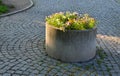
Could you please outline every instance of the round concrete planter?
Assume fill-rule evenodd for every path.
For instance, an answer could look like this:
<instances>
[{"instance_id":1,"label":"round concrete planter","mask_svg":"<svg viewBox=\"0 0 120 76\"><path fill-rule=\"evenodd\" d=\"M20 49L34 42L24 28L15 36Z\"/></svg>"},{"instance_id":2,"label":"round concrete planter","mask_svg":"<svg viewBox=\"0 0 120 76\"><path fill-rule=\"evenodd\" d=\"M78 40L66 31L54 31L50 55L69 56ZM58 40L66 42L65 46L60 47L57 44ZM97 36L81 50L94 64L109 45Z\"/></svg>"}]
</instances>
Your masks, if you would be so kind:
<instances>
[{"instance_id":1,"label":"round concrete planter","mask_svg":"<svg viewBox=\"0 0 120 76\"><path fill-rule=\"evenodd\" d=\"M56 59L58 59L65 62L82 62L87 61L93 58L94 56L95 58L96 52L96 28L95 28L88 30L80 31L82 30L69 30L65 32L62 31L57 28L47 24L46 22L46 51L48 54L50 56Z\"/></svg>"}]
</instances>

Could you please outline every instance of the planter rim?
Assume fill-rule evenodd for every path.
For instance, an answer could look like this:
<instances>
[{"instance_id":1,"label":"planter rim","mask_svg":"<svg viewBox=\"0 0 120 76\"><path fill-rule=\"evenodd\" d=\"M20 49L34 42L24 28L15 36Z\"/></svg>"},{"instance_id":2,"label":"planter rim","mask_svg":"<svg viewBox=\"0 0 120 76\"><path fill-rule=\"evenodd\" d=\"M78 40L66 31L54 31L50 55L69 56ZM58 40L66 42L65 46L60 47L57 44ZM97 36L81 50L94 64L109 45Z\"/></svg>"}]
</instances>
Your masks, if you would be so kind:
<instances>
[{"instance_id":1,"label":"planter rim","mask_svg":"<svg viewBox=\"0 0 120 76\"><path fill-rule=\"evenodd\" d=\"M89 31L97 29L97 26L95 26L95 27L91 29L81 30L66 30L69 31L73 31L80 32ZM51 26L49 27L53 28L57 30L60 30L61 32L61 29L57 27L55 27L51 25L46 22L46 26Z\"/></svg>"}]
</instances>

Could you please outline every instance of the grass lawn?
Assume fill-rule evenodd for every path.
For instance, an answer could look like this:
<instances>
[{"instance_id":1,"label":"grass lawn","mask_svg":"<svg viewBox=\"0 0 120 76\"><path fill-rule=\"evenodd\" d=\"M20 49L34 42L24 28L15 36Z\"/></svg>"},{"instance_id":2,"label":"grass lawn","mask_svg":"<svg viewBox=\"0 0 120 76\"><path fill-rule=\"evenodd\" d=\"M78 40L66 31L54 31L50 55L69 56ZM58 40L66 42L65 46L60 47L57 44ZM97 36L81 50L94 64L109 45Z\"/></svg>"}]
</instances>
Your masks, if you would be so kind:
<instances>
[{"instance_id":1,"label":"grass lawn","mask_svg":"<svg viewBox=\"0 0 120 76\"><path fill-rule=\"evenodd\" d=\"M2 14L8 12L9 8L9 7L3 4L2 1L3 0L0 0L0 14Z\"/></svg>"}]
</instances>

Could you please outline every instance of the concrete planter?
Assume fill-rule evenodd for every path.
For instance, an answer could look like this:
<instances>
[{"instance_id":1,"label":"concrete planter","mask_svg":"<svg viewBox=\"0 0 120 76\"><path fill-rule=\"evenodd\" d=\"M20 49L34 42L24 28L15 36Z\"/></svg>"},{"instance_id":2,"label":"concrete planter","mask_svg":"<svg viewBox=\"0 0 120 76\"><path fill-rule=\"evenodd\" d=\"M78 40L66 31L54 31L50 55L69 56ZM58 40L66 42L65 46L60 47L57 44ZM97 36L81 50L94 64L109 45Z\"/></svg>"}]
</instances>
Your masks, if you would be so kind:
<instances>
[{"instance_id":1,"label":"concrete planter","mask_svg":"<svg viewBox=\"0 0 120 76\"><path fill-rule=\"evenodd\" d=\"M58 59L65 62L82 62L87 61L93 58L94 56L95 58L96 52L96 28L95 28L88 30L80 31L82 30L69 30L65 32L62 31L57 28L50 25L46 24L46 51L48 54L50 56L56 59Z\"/></svg>"}]
</instances>

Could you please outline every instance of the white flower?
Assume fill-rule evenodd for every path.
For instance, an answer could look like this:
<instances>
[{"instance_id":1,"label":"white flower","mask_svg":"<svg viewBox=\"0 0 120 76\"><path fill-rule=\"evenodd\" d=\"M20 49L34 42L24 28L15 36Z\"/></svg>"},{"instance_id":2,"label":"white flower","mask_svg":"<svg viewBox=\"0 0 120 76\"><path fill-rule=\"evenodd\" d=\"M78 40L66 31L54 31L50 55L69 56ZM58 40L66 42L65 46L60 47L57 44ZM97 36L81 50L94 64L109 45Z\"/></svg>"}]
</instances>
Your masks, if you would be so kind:
<instances>
[{"instance_id":1,"label":"white flower","mask_svg":"<svg viewBox=\"0 0 120 76\"><path fill-rule=\"evenodd\" d=\"M74 15L78 16L78 13L77 12L73 12L73 16Z\"/></svg>"}]
</instances>

